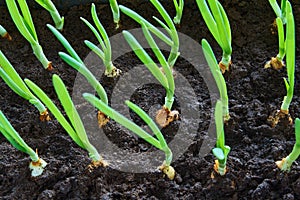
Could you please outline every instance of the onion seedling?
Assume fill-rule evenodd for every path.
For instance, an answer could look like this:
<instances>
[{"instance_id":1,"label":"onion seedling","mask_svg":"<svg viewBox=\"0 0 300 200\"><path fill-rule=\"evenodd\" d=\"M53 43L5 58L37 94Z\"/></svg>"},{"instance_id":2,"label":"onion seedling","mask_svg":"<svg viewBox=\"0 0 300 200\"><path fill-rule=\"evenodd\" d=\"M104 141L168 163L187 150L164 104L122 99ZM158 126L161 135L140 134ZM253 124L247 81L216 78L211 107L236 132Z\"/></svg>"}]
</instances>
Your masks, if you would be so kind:
<instances>
[{"instance_id":1,"label":"onion seedling","mask_svg":"<svg viewBox=\"0 0 300 200\"><path fill-rule=\"evenodd\" d=\"M286 24L286 8L287 0L281 0L281 4L280 8L276 0L269 0L269 2L276 15L276 16L280 18L283 24ZM277 25L278 25L277 19L276 21Z\"/></svg>"},{"instance_id":2,"label":"onion seedling","mask_svg":"<svg viewBox=\"0 0 300 200\"><path fill-rule=\"evenodd\" d=\"M27 100L37 108L40 114L40 120L43 121L49 121L50 119L47 109L40 101L37 97L32 94L22 79L12 65L5 56L0 49L0 76L9 87L17 94L23 98Z\"/></svg>"},{"instance_id":3,"label":"onion seedling","mask_svg":"<svg viewBox=\"0 0 300 200\"><path fill-rule=\"evenodd\" d=\"M277 161L276 164L282 171L289 171L294 161L299 157L300 153L300 122L299 118L296 118L295 123L295 135L296 141L293 148L292 152L285 158L284 157L281 161Z\"/></svg>"},{"instance_id":4,"label":"onion seedling","mask_svg":"<svg viewBox=\"0 0 300 200\"><path fill-rule=\"evenodd\" d=\"M156 0L150 0L150 1L156 8L165 21L167 23L166 24L157 18L153 17L166 31L169 34L170 38L168 37L161 31L150 23L137 13L130 9L126 7L121 5L119 6L121 11L139 23L143 22L148 29L168 45L171 46L171 50L170 54L168 58L168 64L171 69L173 69L175 63L179 55L180 55L179 50L179 39L177 31L175 26L171 18L161 4Z\"/></svg>"},{"instance_id":5,"label":"onion seedling","mask_svg":"<svg viewBox=\"0 0 300 200\"><path fill-rule=\"evenodd\" d=\"M277 111L274 117L272 115L269 120L270 121L271 121L273 128L280 120L280 119L288 117L290 124L292 124L292 119L290 115L289 114L289 107L291 103L293 96L294 92L294 88L295 64L295 27L293 14L292 9L290 2L287 1L287 17L286 30L287 28L286 35L286 59L287 73L288 79L284 78L285 85L286 87L287 93L283 100L280 110Z\"/></svg>"},{"instance_id":6,"label":"onion seedling","mask_svg":"<svg viewBox=\"0 0 300 200\"><path fill-rule=\"evenodd\" d=\"M84 76L92 87L94 88L101 99L101 100L107 104L108 104L108 98L104 88L103 87L99 82L97 79L90 71L86 66L79 56L70 44L60 32L58 31L52 26L48 24L48 27L58 39L65 48L68 51L69 55L63 52L59 52L60 57L69 65L72 67ZM110 119L106 116L100 111L98 113L98 122L100 127L104 126L109 120Z\"/></svg>"},{"instance_id":7,"label":"onion seedling","mask_svg":"<svg viewBox=\"0 0 300 200\"><path fill-rule=\"evenodd\" d=\"M231 59L232 50L231 43L232 42L231 31L229 21L225 11L221 4L218 0L208 0L208 5L206 1L207 0L196 0L197 3L200 11L205 22L208 27L209 30L223 51L223 53L221 61L219 62L219 66L223 74L224 72L225 74L225 70L229 71L229 68L232 62Z\"/></svg>"},{"instance_id":8,"label":"onion seedling","mask_svg":"<svg viewBox=\"0 0 300 200\"><path fill-rule=\"evenodd\" d=\"M12 38L4 27L0 25L0 33L1 37L5 38L11 41L12 39Z\"/></svg>"},{"instance_id":9,"label":"onion seedling","mask_svg":"<svg viewBox=\"0 0 300 200\"><path fill-rule=\"evenodd\" d=\"M120 25L119 22L120 24L120 10L118 5L117 0L109 0L110 5L112 13L113 13L113 18L114 22L116 25L116 29L118 29Z\"/></svg>"},{"instance_id":10,"label":"onion seedling","mask_svg":"<svg viewBox=\"0 0 300 200\"><path fill-rule=\"evenodd\" d=\"M182 16L184 4L184 0L179 0L179 4L177 1L178 0L173 0L176 11L176 15L173 19L173 22L178 25L180 24Z\"/></svg>"},{"instance_id":11,"label":"onion seedling","mask_svg":"<svg viewBox=\"0 0 300 200\"><path fill-rule=\"evenodd\" d=\"M149 115L136 105L129 101L126 101L127 106L135 112L148 125L156 137L156 138L151 135L145 131L140 127L110 107L92 94L84 93L83 95L85 99L98 109L103 111L109 117L136 134L137 135L144 140L165 153L165 160L163 164L158 168L167 175L169 179L173 180L175 175L175 169L170 165L172 161L172 152L164 138L164 137L160 130L156 125L154 121L148 116Z\"/></svg>"},{"instance_id":12,"label":"onion seedling","mask_svg":"<svg viewBox=\"0 0 300 200\"><path fill-rule=\"evenodd\" d=\"M202 48L206 59L216 83L219 90L220 96L221 102L222 100L222 105L224 122L226 122L230 119L228 101L228 97L226 83L224 78L219 69L218 64L211 47L208 42L204 39L202 39Z\"/></svg>"},{"instance_id":13,"label":"onion seedling","mask_svg":"<svg viewBox=\"0 0 300 200\"><path fill-rule=\"evenodd\" d=\"M152 74L160 83L164 87L166 91L165 103L162 109L158 111L156 117L156 121L161 127L165 127L173 121L178 119L179 115L178 111L171 111L174 100L175 84L173 75L167 61L152 37L147 26L142 22L142 28L145 36L152 50L158 59L162 67L164 74L157 65L134 37L134 36L127 31L123 31L123 34L126 40L140 60L141 60Z\"/></svg>"},{"instance_id":14,"label":"onion seedling","mask_svg":"<svg viewBox=\"0 0 300 200\"><path fill-rule=\"evenodd\" d=\"M31 159L31 161L29 165L30 170L32 170L31 175L34 177L40 176L43 172L43 171L47 164L43 159L39 157L37 151L36 152L30 147L25 142L18 133L13 127L5 116L0 109L0 131L9 142L17 149L29 155Z\"/></svg>"},{"instance_id":15,"label":"onion seedling","mask_svg":"<svg viewBox=\"0 0 300 200\"><path fill-rule=\"evenodd\" d=\"M11 16L15 24L19 31L23 36L31 45L33 51L35 55L42 64L44 68L48 70L52 70L52 62L48 61L38 40L38 39L32 18L27 4L25 0L18 0L18 5L16 4L16 0L6 0L6 3ZM20 7L21 13L20 12L18 6Z\"/></svg>"},{"instance_id":16,"label":"onion seedling","mask_svg":"<svg viewBox=\"0 0 300 200\"><path fill-rule=\"evenodd\" d=\"M65 111L70 123L67 120L62 114L55 104L52 101L37 85L28 79L25 79L25 81L28 86L41 100L49 109L49 110L54 116L62 126L77 145L89 152L89 155L92 160L92 167L103 166L107 166L107 164L99 154L95 147L90 143L85 130L84 126L67 90L65 85L58 75L53 75L53 82L54 88L59 99Z\"/></svg>"},{"instance_id":17,"label":"onion seedling","mask_svg":"<svg viewBox=\"0 0 300 200\"><path fill-rule=\"evenodd\" d=\"M271 60L266 63L264 67L266 68L270 68L271 67L278 70L285 66L284 62L283 61L284 57L286 53L286 42L284 36L284 29L282 19L279 17L277 17L276 20L278 32L278 36L279 52L276 56L277 57L272 57Z\"/></svg>"},{"instance_id":18,"label":"onion seedling","mask_svg":"<svg viewBox=\"0 0 300 200\"><path fill-rule=\"evenodd\" d=\"M59 30L63 30L64 22L64 17L61 17L58 11L55 6L51 0L35 0L35 1L49 12L54 22L57 29Z\"/></svg>"},{"instance_id":19,"label":"onion seedling","mask_svg":"<svg viewBox=\"0 0 300 200\"><path fill-rule=\"evenodd\" d=\"M99 18L97 16L96 8L94 4L92 4L91 11L92 17L95 24L98 30L98 32L96 29L92 24L85 19L81 17L81 20L89 27L96 37L101 46L102 50L96 45L91 42L87 40L84 41L87 46L98 56L102 59L106 68L105 73L106 77L115 77L120 75L121 71L114 66L112 62L112 59L111 46L109 38L103 26L100 22Z\"/></svg>"},{"instance_id":20,"label":"onion seedling","mask_svg":"<svg viewBox=\"0 0 300 200\"><path fill-rule=\"evenodd\" d=\"M212 150L214 155L216 156L217 160L215 161L214 170L218 173L223 176L226 172L227 170L226 168L227 158L230 151L230 147L226 145L225 144L224 126L223 122L223 118L222 113L223 113L222 108L222 103L219 99L216 104L215 111L215 120L217 137L216 148L215 148Z\"/></svg>"}]
</instances>

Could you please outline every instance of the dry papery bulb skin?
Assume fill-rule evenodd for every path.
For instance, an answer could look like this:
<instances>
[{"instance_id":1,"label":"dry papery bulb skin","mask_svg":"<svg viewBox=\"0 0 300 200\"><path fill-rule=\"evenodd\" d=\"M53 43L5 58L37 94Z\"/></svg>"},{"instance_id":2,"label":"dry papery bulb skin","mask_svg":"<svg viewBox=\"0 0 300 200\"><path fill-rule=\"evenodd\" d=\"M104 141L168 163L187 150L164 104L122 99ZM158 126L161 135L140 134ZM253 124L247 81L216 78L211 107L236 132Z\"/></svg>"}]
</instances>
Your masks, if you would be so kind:
<instances>
[{"instance_id":1,"label":"dry papery bulb skin","mask_svg":"<svg viewBox=\"0 0 300 200\"><path fill-rule=\"evenodd\" d=\"M164 106L163 107L163 108L158 111L157 112L156 117L156 121L160 127L165 127L169 125L170 123L179 119L179 112L175 110L174 111L170 111L169 109Z\"/></svg>"}]
</instances>

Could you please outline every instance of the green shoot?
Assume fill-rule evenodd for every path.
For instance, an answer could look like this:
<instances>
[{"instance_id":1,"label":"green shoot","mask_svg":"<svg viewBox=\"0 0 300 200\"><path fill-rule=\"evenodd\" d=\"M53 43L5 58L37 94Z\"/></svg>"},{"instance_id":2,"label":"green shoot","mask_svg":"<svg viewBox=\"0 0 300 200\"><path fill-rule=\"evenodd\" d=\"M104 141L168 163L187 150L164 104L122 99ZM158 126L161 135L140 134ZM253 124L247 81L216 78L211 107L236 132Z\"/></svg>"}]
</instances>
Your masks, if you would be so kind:
<instances>
[{"instance_id":1,"label":"green shoot","mask_svg":"<svg viewBox=\"0 0 300 200\"><path fill-rule=\"evenodd\" d=\"M106 65L105 75L108 77L115 77L120 75L121 71L114 66L112 62L112 57L111 46L108 35L107 34L103 26L100 22L98 17L97 16L96 8L94 4L92 4L91 11L93 20L98 30L98 32L95 27L85 19L81 17L81 20L89 27L96 37L101 46L102 50L96 45L91 42L87 40L85 42L86 45L98 56L103 60L105 67Z\"/></svg>"},{"instance_id":2,"label":"green shoot","mask_svg":"<svg viewBox=\"0 0 300 200\"><path fill-rule=\"evenodd\" d=\"M165 140L160 130L156 125L154 121L140 108L136 105L130 102L131 101L126 101L127 106L131 109L142 118L143 121L146 122L156 137L156 138L151 135L145 131L140 127L110 107L92 94L84 93L83 95L85 99L98 109L100 110L108 116L115 121L128 129L133 132L141 138L155 147L159 149L165 153L165 160L163 164L160 168L169 178L169 179L173 180L175 175L175 171L171 165L172 159L172 154L171 150Z\"/></svg>"},{"instance_id":3,"label":"green shoot","mask_svg":"<svg viewBox=\"0 0 300 200\"><path fill-rule=\"evenodd\" d=\"M29 167L31 171L32 169L31 175L34 177L41 175L43 171L47 164L43 159L39 158L38 154L31 148L25 142L18 133L12 126L0 109L0 131L9 142L17 149L29 155L32 161L31 160Z\"/></svg>"},{"instance_id":4,"label":"green shoot","mask_svg":"<svg viewBox=\"0 0 300 200\"><path fill-rule=\"evenodd\" d=\"M214 155L216 156L217 160L215 161L214 170L222 176L225 175L225 174L227 170L226 168L227 158L230 151L230 147L225 145L225 141L224 128L222 113L222 103L219 99L216 104L215 111L215 120L217 137L216 148L215 148L212 150Z\"/></svg>"},{"instance_id":5,"label":"green shoot","mask_svg":"<svg viewBox=\"0 0 300 200\"><path fill-rule=\"evenodd\" d=\"M59 30L63 30L64 22L64 17L61 17L58 11L55 6L51 0L35 0L35 1L49 12L54 22L57 29Z\"/></svg>"},{"instance_id":6,"label":"green shoot","mask_svg":"<svg viewBox=\"0 0 300 200\"><path fill-rule=\"evenodd\" d=\"M178 25L180 24L182 16L184 4L184 0L179 0L179 4L177 1L178 0L173 0L176 11L176 15L173 19L173 22Z\"/></svg>"},{"instance_id":7,"label":"green shoot","mask_svg":"<svg viewBox=\"0 0 300 200\"><path fill-rule=\"evenodd\" d=\"M294 91L294 85L295 79L294 81L295 71L295 26L293 14L292 9L291 3L287 1L287 5L286 12L287 10L286 18L287 16L286 30L287 28L286 35L286 40L285 44L286 48L286 59L287 73L288 79L284 78L285 85L286 87L287 93L283 100L280 110L277 111L274 117L272 115L269 119L269 121L271 121L273 127L277 125L279 123L280 119L288 117L289 123L292 124L292 119L290 115L289 114L289 107L291 103L293 97Z\"/></svg>"},{"instance_id":8,"label":"green shoot","mask_svg":"<svg viewBox=\"0 0 300 200\"><path fill-rule=\"evenodd\" d=\"M296 118L295 123L295 133L296 143L295 143L292 151L287 157L282 159L281 161L277 161L276 164L282 171L289 171L294 161L299 157L300 153L300 122L299 118Z\"/></svg>"},{"instance_id":9,"label":"green shoot","mask_svg":"<svg viewBox=\"0 0 300 200\"><path fill-rule=\"evenodd\" d=\"M172 70L179 55L180 55L179 50L179 39L177 31L175 26L172 20L166 11L163 7L159 2L158 0L150 0L150 1L156 8L164 20L165 20L166 24L162 22L162 21L155 17L153 17L166 31L169 34L170 38L165 35L165 34L150 23L138 14L132 10L126 7L121 5L119 6L121 11L139 23L143 22L147 28L159 38L167 44L171 46L171 50L170 54L168 58L168 65Z\"/></svg>"},{"instance_id":10,"label":"green shoot","mask_svg":"<svg viewBox=\"0 0 300 200\"><path fill-rule=\"evenodd\" d=\"M273 67L273 68L278 70L285 66L283 60L286 53L286 42L284 36L284 29L282 20L279 16L278 18L277 16L276 21L278 32L279 50L279 52L276 57L272 57L271 60L266 63L265 68L268 68Z\"/></svg>"},{"instance_id":11,"label":"green shoot","mask_svg":"<svg viewBox=\"0 0 300 200\"><path fill-rule=\"evenodd\" d=\"M1 37L8 39L10 42L12 39L12 38L4 27L0 25L0 33Z\"/></svg>"},{"instance_id":12,"label":"green shoot","mask_svg":"<svg viewBox=\"0 0 300 200\"><path fill-rule=\"evenodd\" d=\"M43 121L49 121L50 119L47 109L40 101L40 100L33 95L28 88L22 79L12 65L5 56L0 49L0 76L9 87L17 94L21 97L27 100L37 108L40 114L40 120Z\"/></svg>"},{"instance_id":13,"label":"green shoot","mask_svg":"<svg viewBox=\"0 0 300 200\"><path fill-rule=\"evenodd\" d=\"M57 107L51 100L36 84L26 78L25 81L28 86L41 100L47 106L49 110L54 116L62 126L77 145L89 152L89 155L92 160L93 166L106 166L107 164L99 154L94 146L90 143L88 138L84 127L79 115L63 82L58 75L53 75L53 84L57 95L65 111L70 122L70 124Z\"/></svg>"},{"instance_id":14,"label":"green shoot","mask_svg":"<svg viewBox=\"0 0 300 200\"><path fill-rule=\"evenodd\" d=\"M288 112L290 103L291 103L293 97L294 89L294 85L295 65L295 27L291 4L287 1L287 32L286 47L286 51L287 71L288 79L284 79L287 92L287 94L284 98L281 108L282 111L284 111Z\"/></svg>"},{"instance_id":15,"label":"green shoot","mask_svg":"<svg viewBox=\"0 0 300 200\"><path fill-rule=\"evenodd\" d=\"M226 122L230 119L229 110L228 97L226 83L224 78L219 69L218 64L211 47L208 42L204 39L202 39L202 46L203 52L211 71L214 78L216 82L220 94L220 98L222 102L223 116L225 122Z\"/></svg>"},{"instance_id":16,"label":"green shoot","mask_svg":"<svg viewBox=\"0 0 300 200\"><path fill-rule=\"evenodd\" d=\"M35 55L41 63L45 69L50 70L52 70L52 64L45 56L41 46L39 43L35 28L32 19L28 6L25 0L18 0L18 5L16 4L16 0L6 0L6 3L11 16L15 24L19 31L23 36L31 45L33 51ZM20 12L18 6L20 7L21 13Z\"/></svg>"},{"instance_id":17,"label":"green shoot","mask_svg":"<svg viewBox=\"0 0 300 200\"><path fill-rule=\"evenodd\" d=\"M112 13L113 13L113 18L114 22L116 25L116 29L120 28L119 27L120 19L120 10L118 5L117 0L109 0Z\"/></svg>"},{"instance_id":18,"label":"green shoot","mask_svg":"<svg viewBox=\"0 0 300 200\"><path fill-rule=\"evenodd\" d=\"M280 8L276 0L269 0L269 2L277 17L278 19L278 16L281 20L283 24L286 24L286 8L287 0L281 0L281 6ZM276 22L278 26L277 19L276 21Z\"/></svg>"},{"instance_id":19,"label":"green shoot","mask_svg":"<svg viewBox=\"0 0 300 200\"><path fill-rule=\"evenodd\" d=\"M92 87L94 88L101 99L101 100L107 104L108 104L108 98L104 88L103 87L96 78L85 65L84 63L70 44L59 31L58 31L52 26L48 24L47 26L58 39L68 52L70 54L67 54L63 52L59 52L60 57L69 65L72 67L84 76ZM105 116L99 110L98 114L98 118L99 126L101 127L105 125L108 121L109 119Z\"/></svg>"},{"instance_id":20,"label":"green shoot","mask_svg":"<svg viewBox=\"0 0 300 200\"><path fill-rule=\"evenodd\" d=\"M157 65L134 37L134 36L127 31L123 31L123 34L126 40L140 60L141 60L152 74L160 83L164 87L166 91L165 103L162 109L158 111L156 118L157 123L162 127L166 126L171 122L178 119L179 114L178 111L171 111L174 100L175 84L173 75L171 70L168 65L167 61L152 37L147 26L142 22L142 26L144 34L152 50L158 59L164 71L164 74Z\"/></svg>"},{"instance_id":21,"label":"green shoot","mask_svg":"<svg viewBox=\"0 0 300 200\"><path fill-rule=\"evenodd\" d=\"M231 43L232 39L231 35L231 31L229 21L225 11L219 1L215 0L208 0L208 5L206 1L207 0L196 0L197 3L200 11L205 22L208 27L209 30L223 51L223 53L221 61L219 62L219 66L223 74L224 72L225 74L225 70L229 71L229 68L232 62L231 59L232 50ZM209 8L208 6L209 3Z\"/></svg>"}]
</instances>

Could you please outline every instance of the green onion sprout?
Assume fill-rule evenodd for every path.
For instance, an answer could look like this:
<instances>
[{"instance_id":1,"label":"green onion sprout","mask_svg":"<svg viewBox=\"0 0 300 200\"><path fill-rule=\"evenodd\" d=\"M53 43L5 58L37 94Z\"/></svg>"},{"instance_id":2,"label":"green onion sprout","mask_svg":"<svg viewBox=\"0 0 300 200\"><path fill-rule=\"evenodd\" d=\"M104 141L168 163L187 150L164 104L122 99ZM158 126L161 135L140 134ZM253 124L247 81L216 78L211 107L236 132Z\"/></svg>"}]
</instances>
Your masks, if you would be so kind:
<instances>
[{"instance_id":1,"label":"green onion sprout","mask_svg":"<svg viewBox=\"0 0 300 200\"><path fill-rule=\"evenodd\" d=\"M280 110L276 112L274 118L272 115L269 119L269 121L271 121L273 127L277 125L280 120L280 119L288 117L290 124L292 124L292 119L289 113L289 107L291 103L293 97L294 91L294 85L295 79L294 81L295 71L295 26L291 3L287 1L287 6L286 10L287 12L286 35L286 61L287 73L288 79L284 78L285 85L286 87L287 93L283 100Z\"/></svg>"},{"instance_id":2,"label":"green onion sprout","mask_svg":"<svg viewBox=\"0 0 300 200\"><path fill-rule=\"evenodd\" d=\"M295 135L296 141L293 148L292 152L285 158L284 157L281 161L277 161L276 164L282 171L289 171L294 161L299 157L300 153L300 122L299 118L296 118L295 123Z\"/></svg>"},{"instance_id":3,"label":"green onion sprout","mask_svg":"<svg viewBox=\"0 0 300 200\"><path fill-rule=\"evenodd\" d=\"M283 24L286 24L286 8L287 0L281 0L281 4L280 8L276 0L269 0L269 2L276 15L276 16L280 18ZM276 22L278 26L277 19L276 21Z\"/></svg>"},{"instance_id":4,"label":"green onion sprout","mask_svg":"<svg viewBox=\"0 0 300 200\"><path fill-rule=\"evenodd\" d=\"M116 29L118 29L120 25L119 22L120 24L120 10L118 5L117 0L109 0L110 5L112 13L113 13L113 18L114 22L116 25Z\"/></svg>"},{"instance_id":5,"label":"green onion sprout","mask_svg":"<svg viewBox=\"0 0 300 200\"><path fill-rule=\"evenodd\" d=\"M43 171L47 164L43 159L39 157L37 152L36 152L30 147L25 142L18 133L13 127L5 116L0 109L0 131L9 142L17 149L29 155L31 159L31 161L29 165L30 170L32 171L31 174L34 177L40 176L43 172Z\"/></svg>"},{"instance_id":6,"label":"green onion sprout","mask_svg":"<svg viewBox=\"0 0 300 200\"><path fill-rule=\"evenodd\" d=\"M19 31L28 42L30 43L34 53L45 69L50 70L52 70L52 62L48 61L48 60L45 55L40 44L39 43L38 39L32 18L27 4L25 0L18 0L18 5L16 4L16 0L6 0L6 3L11 16L16 26ZM18 6L20 7L21 13L20 12Z\"/></svg>"},{"instance_id":7,"label":"green onion sprout","mask_svg":"<svg viewBox=\"0 0 300 200\"><path fill-rule=\"evenodd\" d=\"M12 39L12 38L4 27L0 25L0 33L1 37L8 39L10 42Z\"/></svg>"},{"instance_id":8,"label":"green onion sprout","mask_svg":"<svg viewBox=\"0 0 300 200\"><path fill-rule=\"evenodd\" d=\"M136 105L129 101L125 102L129 108L135 112L147 124L154 134L156 138L151 135L145 131L140 127L110 107L92 94L84 93L83 95L85 99L98 109L103 111L109 117L136 134L137 135L144 140L165 153L165 160L163 164L158 168L167 175L169 179L173 180L175 175L175 169L170 165L172 161L172 152L164 138L164 137L160 130L156 125L154 121L140 108Z\"/></svg>"},{"instance_id":9,"label":"green onion sprout","mask_svg":"<svg viewBox=\"0 0 300 200\"><path fill-rule=\"evenodd\" d=\"M140 60L141 60L152 74L160 83L164 87L166 91L165 103L162 109L158 111L156 117L156 121L161 127L165 127L173 121L178 119L179 115L178 111L171 111L174 100L175 84L173 75L171 69L168 65L167 61L152 37L149 30L147 26L142 22L142 28L145 36L152 50L158 59L163 70L164 74L157 65L134 37L134 36L127 31L123 31L123 34L126 40Z\"/></svg>"},{"instance_id":10,"label":"green onion sprout","mask_svg":"<svg viewBox=\"0 0 300 200\"><path fill-rule=\"evenodd\" d=\"M169 34L170 38L168 37L161 31L150 23L137 13L130 9L126 7L121 5L119 6L121 11L139 23L143 22L148 29L168 45L172 47L171 48L170 54L168 58L168 63L169 67L173 69L173 68L178 57L180 55L179 50L179 39L177 31L175 26L170 16L159 2L158 0L150 0L150 1L156 8L165 21L167 23L166 24L157 18L153 17L166 31Z\"/></svg>"},{"instance_id":11,"label":"green onion sprout","mask_svg":"<svg viewBox=\"0 0 300 200\"><path fill-rule=\"evenodd\" d=\"M70 122L70 124L57 107L47 95L34 83L28 79L25 79L25 81L28 86L41 100L47 106L49 110L54 116L62 126L77 145L89 152L89 155L92 160L92 164L91 167L106 166L108 165L99 154L95 147L90 143L85 130L84 126L67 90L65 85L58 75L53 75L53 84L57 95L63 107Z\"/></svg>"},{"instance_id":12,"label":"green onion sprout","mask_svg":"<svg viewBox=\"0 0 300 200\"><path fill-rule=\"evenodd\" d=\"M230 151L230 147L226 145L225 146L225 141L224 126L222 112L222 102L219 100L218 100L215 107L215 120L217 137L216 148L212 149L213 153L217 159L215 162L214 169L214 170L222 176L226 174L227 169L226 168L227 158Z\"/></svg>"},{"instance_id":13,"label":"green onion sprout","mask_svg":"<svg viewBox=\"0 0 300 200\"><path fill-rule=\"evenodd\" d=\"M223 53L221 61L219 62L219 66L223 74L225 71L229 71L229 68L232 62L231 59L232 50L231 43L232 42L231 31L229 21L225 11L219 1L215 0L208 0L208 5L206 1L207 0L196 0L197 3L200 11L205 22L208 27L209 30L223 51Z\"/></svg>"},{"instance_id":14,"label":"green onion sprout","mask_svg":"<svg viewBox=\"0 0 300 200\"><path fill-rule=\"evenodd\" d=\"M222 102L223 114L224 122L226 122L230 119L228 101L228 97L226 83L224 78L223 75L222 75L216 59L213 52L211 47L208 42L204 39L202 39L202 47L204 55L210 68L212 74L216 82L220 94L220 98Z\"/></svg>"},{"instance_id":15,"label":"green onion sprout","mask_svg":"<svg viewBox=\"0 0 300 200\"><path fill-rule=\"evenodd\" d=\"M72 67L84 76L92 87L94 88L101 99L101 100L107 104L108 104L108 98L104 88L103 87L96 78L85 65L81 58L79 56L70 44L60 32L58 31L52 26L48 24L48 27L58 39L68 52L69 54L63 52L59 52L60 57L69 65ZM109 120L109 118L104 115L100 110L98 113L98 122L100 127L104 126Z\"/></svg>"},{"instance_id":16,"label":"green onion sprout","mask_svg":"<svg viewBox=\"0 0 300 200\"><path fill-rule=\"evenodd\" d=\"M35 0L35 1L49 12L54 22L57 29L59 30L63 30L64 22L64 17L61 17L58 11L55 6L51 0Z\"/></svg>"},{"instance_id":17,"label":"green onion sprout","mask_svg":"<svg viewBox=\"0 0 300 200\"><path fill-rule=\"evenodd\" d=\"M178 25L180 24L182 16L184 4L184 0L179 0L179 4L177 1L178 0L173 0L176 11L176 15L173 19L173 22Z\"/></svg>"},{"instance_id":18,"label":"green onion sprout","mask_svg":"<svg viewBox=\"0 0 300 200\"><path fill-rule=\"evenodd\" d=\"M32 94L22 79L12 65L5 56L0 49L0 76L9 87L17 94L21 97L27 100L37 108L40 114L40 120L43 121L49 121L50 119L47 109L40 101L39 99Z\"/></svg>"},{"instance_id":19,"label":"green onion sprout","mask_svg":"<svg viewBox=\"0 0 300 200\"><path fill-rule=\"evenodd\" d=\"M279 16L278 18L277 16L276 21L278 33L279 53L275 56L277 57L272 57L271 60L266 63L265 68L269 68L271 67L278 70L285 66L284 62L283 61L284 57L286 53L286 42L284 36L284 28L282 20Z\"/></svg>"},{"instance_id":20,"label":"green onion sprout","mask_svg":"<svg viewBox=\"0 0 300 200\"><path fill-rule=\"evenodd\" d=\"M112 59L111 46L109 38L103 26L100 22L98 17L97 16L96 8L94 4L92 4L91 11L93 20L98 30L98 32L96 29L92 24L85 19L81 18L82 21L89 27L96 37L101 46L102 50L96 45L91 42L87 40L85 40L85 44L98 56L102 59L106 68L105 73L106 77L116 77L120 75L121 71L114 66L112 62Z\"/></svg>"}]
</instances>

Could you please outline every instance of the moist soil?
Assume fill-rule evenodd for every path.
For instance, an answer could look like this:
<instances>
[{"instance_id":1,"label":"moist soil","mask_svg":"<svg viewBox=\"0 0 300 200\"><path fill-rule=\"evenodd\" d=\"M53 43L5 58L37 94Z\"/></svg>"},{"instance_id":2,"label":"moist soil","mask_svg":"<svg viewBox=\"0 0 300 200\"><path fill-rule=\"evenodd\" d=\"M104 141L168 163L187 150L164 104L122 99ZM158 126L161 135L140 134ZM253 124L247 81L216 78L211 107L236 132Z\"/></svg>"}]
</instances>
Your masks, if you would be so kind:
<instances>
[{"instance_id":1,"label":"moist soil","mask_svg":"<svg viewBox=\"0 0 300 200\"><path fill-rule=\"evenodd\" d=\"M197 102L189 102L190 106L198 106L200 114L197 124L191 124L198 127L196 133L189 133L193 138L190 146L181 156L172 163L177 173L174 180L170 181L155 169L147 173L137 173L123 172L112 167L87 170L91 161L86 151L78 147L70 138L56 120L40 123L37 110L29 103L17 95L0 79L0 99L2 111L31 148L38 148L39 154L48 164L43 174L36 178L32 178L28 166L30 161L27 155L18 151L10 145L4 137L0 134L0 199L7 199L300 199L300 170L299 159L293 165L289 173L281 172L274 163L288 155L292 149L295 141L294 127L282 121L274 129L269 125L267 119L275 111L280 108L281 102L286 93L283 79L286 75L286 69L278 70L264 69L264 63L277 54L277 35L271 31L275 15L267 1L253 1L234 0L230 1L221 1L228 15L231 24L233 48L233 66L224 76L227 82L231 120L225 125L226 143L232 148L229 155L227 175L221 177L213 172L214 158L212 154L199 155L200 148L208 133L208 129L213 111L207 86L195 68L183 58L179 58L174 68L187 79L197 96ZM47 56L54 63L54 70L51 72L44 70L33 54L29 44L19 33L12 22L6 7L1 7L1 23L10 33L13 38L11 42L2 39L0 45L3 52L11 62L22 78L30 79L39 85L59 106L59 102L53 88L51 78L53 74L58 74L68 87L69 92L73 92L73 85L77 73L59 58L58 53L64 49L45 25L53 21L44 9L31 9L40 42ZM93 35L80 20L81 16L91 21L89 5L82 5L59 11L65 18L65 27L63 33L83 59L90 51L82 42L86 39L96 42ZM178 30L199 42L204 37L210 42L219 60L221 51L209 32L194 1L186 1L182 22ZM127 134L112 121L103 130L109 139L120 148L134 152L152 152L153 148L142 140ZM163 88L157 84L148 84L140 87L129 98L148 112L153 104L163 105L165 92ZM139 26L126 16L121 15L121 29L115 30L109 6L98 4L97 8L100 19L110 36ZM149 2L125 0L123 4L135 10L153 23L152 16L158 16L157 12ZM141 63L133 53L128 53L114 60L114 64L124 73ZM296 67L295 78L295 94L289 110L293 119L299 117L300 109L300 70ZM292 1L296 24L297 44L300 40L300 2ZM173 140L182 119L162 130L168 142ZM107 91L109 98L118 79L101 78L101 82ZM163 3L172 17L175 13L172 1ZM181 111L180 103L175 96L174 109ZM131 113L132 118L138 125L144 125L139 118ZM300 61L299 46L296 51L296 66Z\"/></svg>"}]
</instances>

